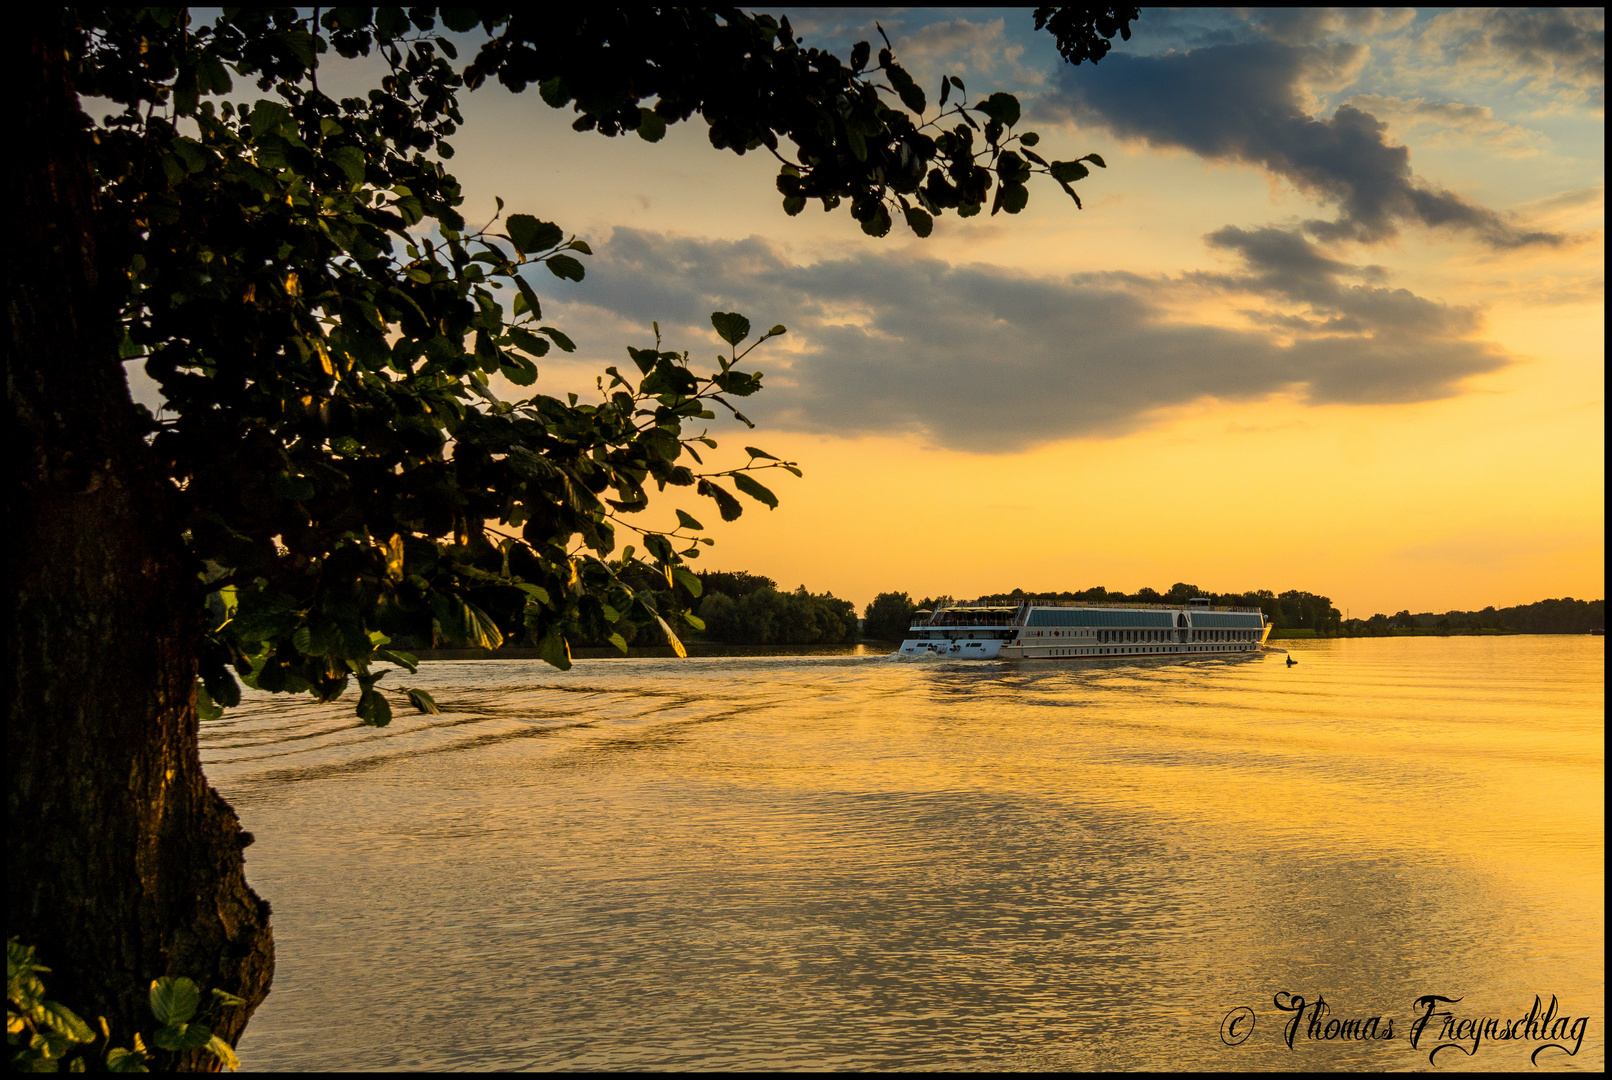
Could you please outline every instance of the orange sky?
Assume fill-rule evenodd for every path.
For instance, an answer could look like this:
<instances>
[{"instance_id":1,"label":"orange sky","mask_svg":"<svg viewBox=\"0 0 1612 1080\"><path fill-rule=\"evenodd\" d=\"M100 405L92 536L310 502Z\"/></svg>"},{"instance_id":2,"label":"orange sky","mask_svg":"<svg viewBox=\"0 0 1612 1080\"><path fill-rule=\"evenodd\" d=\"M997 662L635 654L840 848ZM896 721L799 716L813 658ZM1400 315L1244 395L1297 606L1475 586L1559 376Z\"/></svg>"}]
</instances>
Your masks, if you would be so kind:
<instances>
[{"instance_id":1,"label":"orange sky","mask_svg":"<svg viewBox=\"0 0 1612 1080\"><path fill-rule=\"evenodd\" d=\"M1325 594L1353 614L1513 605L1552 596L1604 596L1604 180L1601 83L1563 56L1521 78L1492 55L1503 35L1479 21L1274 28L1206 12L1207 28L1146 11L1133 40L1099 73L1140 81L1107 97L1088 66L1072 76L1019 12L948 13L880 18L917 73L962 72L970 85L1018 91L1052 155L1100 151L1110 167L1082 184L1083 212L1047 184L1019 217L942 218L932 238L863 236L844 212L785 217L772 186L776 162L712 151L697 118L657 145L571 133L567 116L494 89L474 94L453 166L474 208L496 196L585 236L596 251L583 287L543 281L555 321L580 342L580 359L548 367L540 390L583 390L658 318L674 346L715 355L706 311L740 309L761 326L796 320L790 335L757 354L770 386L756 401L758 431L714 429L725 450L753 444L801 462L806 478L779 477L780 507L721 524L708 504L682 502L713 528L705 566L748 570L864 603L883 590L966 596L1002 589L1164 588L1181 579L1212 590L1300 588ZM1193 147L1194 132L1147 125L1124 110L1182 64L1244 63L1269 61L1288 122L1324 135L1344 125L1343 103L1382 121L1381 145L1408 148L1412 188L1443 193L1478 225L1434 227L1403 210L1355 211L1349 160L1322 182L1285 165L1265 123L1228 136L1259 144L1230 154ZM1006 298L977 318L1008 321L966 340L899 330L920 309L966 306L996 281ZM1259 231L1325 263L1330 300L1319 302L1236 244ZM862 36L854 19L799 24L832 48ZM1218 331L1265 359L1243 364L1237 349L1196 360ZM1178 341L1182 356L1148 375L1157 342ZM902 290L901 275L926 266L937 286ZM1145 308L1132 325L1104 314L1131 302ZM1046 297L1020 315L1002 308L1039 289ZM1212 44L1231 35L1247 55L1219 57ZM1287 331L1282 319L1354 328ZM1316 221L1345 222L1357 235L1330 235ZM1059 372L1065 341L1079 373ZM841 285L858 274L889 289ZM1058 314L1063 297L1091 313Z\"/></svg>"}]
</instances>

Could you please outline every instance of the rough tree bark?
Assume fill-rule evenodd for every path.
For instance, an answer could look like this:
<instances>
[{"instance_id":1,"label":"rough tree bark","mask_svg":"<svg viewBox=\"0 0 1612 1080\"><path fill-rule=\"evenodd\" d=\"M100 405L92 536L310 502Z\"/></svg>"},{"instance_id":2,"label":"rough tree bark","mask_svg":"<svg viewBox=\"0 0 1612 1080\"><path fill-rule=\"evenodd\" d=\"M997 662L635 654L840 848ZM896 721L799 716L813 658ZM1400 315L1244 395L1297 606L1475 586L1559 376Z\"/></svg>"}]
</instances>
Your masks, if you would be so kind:
<instances>
[{"instance_id":1,"label":"rough tree bark","mask_svg":"<svg viewBox=\"0 0 1612 1080\"><path fill-rule=\"evenodd\" d=\"M155 1026L145 999L151 978L182 975L247 999L214 1025L232 1045L269 989L274 967L268 906L245 883L242 850L250 841L230 806L208 785L199 761L195 657L201 607L195 568L187 565L165 480L152 469L118 355L117 311L100 282L121 268L97 264L94 184L84 150L87 128L70 81L58 9L36 8L7 37L8 65L23 87L10 174L14 234L5 247L8 335L7 380L11 478L6 490L11 602L7 631L7 934L38 948L50 995L86 1017L106 1016L116 1046ZM207 1051L158 1056L159 1067L216 1068Z\"/></svg>"}]
</instances>

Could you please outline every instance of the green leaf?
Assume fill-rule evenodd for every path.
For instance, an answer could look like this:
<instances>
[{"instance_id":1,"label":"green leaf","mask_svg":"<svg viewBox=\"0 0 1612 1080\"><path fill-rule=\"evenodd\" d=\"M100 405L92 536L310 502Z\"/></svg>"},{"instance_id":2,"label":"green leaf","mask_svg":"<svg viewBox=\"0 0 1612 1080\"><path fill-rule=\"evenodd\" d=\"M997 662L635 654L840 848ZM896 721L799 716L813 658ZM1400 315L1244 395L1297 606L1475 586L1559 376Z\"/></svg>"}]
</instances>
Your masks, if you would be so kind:
<instances>
[{"instance_id":1,"label":"green leaf","mask_svg":"<svg viewBox=\"0 0 1612 1080\"><path fill-rule=\"evenodd\" d=\"M576 350L574 342L564 333L553 327L547 326L541 326L538 331L550 337L564 352L570 353Z\"/></svg>"},{"instance_id":2,"label":"green leaf","mask_svg":"<svg viewBox=\"0 0 1612 1080\"><path fill-rule=\"evenodd\" d=\"M738 500L720 486L710 481L701 480L697 488L698 493L710 497L716 501L722 519L726 521L736 520L742 513L742 507Z\"/></svg>"},{"instance_id":3,"label":"green leaf","mask_svg":"<svg viewBox=\"0 0 1612 1080\"><path fill-rule=\"evenodd\" d=\"M771 508L776 508L778 504L776 496L768 489L744 473L740 472L732 475L732 479L739 490Z\"/></svg>"},{"instance_id":4,"label":"green leaf","mask_svg":"<svg viewBox=\"0 0 1612 1080\"><path fill-rule=\"evenodd\" d=\"M534 601L544 606L552 605L550 595L546 589L531 583L519 582L515 586L526 594ZM628 551L630 557L631 546Z\"/></svg>"},{"instance_id":5,"label":"green leaf","mask_svg":"<svg viewBox=\"0 0 1612 1080\"><path fill-rule=\"evenodd\" d=\"M213 1036L211 1030L204 1025L196 1023L168 1023L156 1031L152 1041L158 1048L176 1052L197 1049L207 1046Z\"/></svg>"},{"instance_id":6,"label":"green leaf","mask_svg":"<svg viewBox=\"0 0 1612 1080\"><path fill-rule=\"evenodd\" d=\"M1020 103L1014 95L1003 92L992 93L984 102L975 106L976 110L1009 127L1015 125L1020 118L1021 112Z\"/></svg>"},{"instance_id":7,"label":"green leaf","mask_svg":"<svg viewBox=\"0 0 1612 1080\"><path fill-rule=\"evenodd\" d=\"M206 52L198 62L196 71L198 91L204 94L226 94L232 89L232 82L225 66L216 55Z\"/></svg>"},{"instance_id":8,"label":"green leaf","mask_svg":"<svg viewBox=\"0 0 1612 1080\"><path fill-rule=\"evenodd\" d=\"M557 254L547 258L545 262L551 272L557 277L577 281L584 280L585 270L582 264L577 260L567 255Z\"/></svg>"},{"instance_id":9,"label":"green leaf","mask_svg":"<svg viewBox=\"0 0 1612 1080\"><path fill-rule=\"evenodd\" d=\"M556 225L526 214L515 214L508 217L506 225L509 237L521 254L530 254L551 248L559 244L563 238L563 231Z\"/></svg>"},{"instance_id":10,"label":"green leaf","mask_svg":"<svg viewBox=\"0 0 1612 1080\"><path fill-rule=\"evenodd\" d=\"M652 110L645 108L640 108L637 132L641 138L650 143L659 142L665 135L667 128L666 121Z\"/></svg>"},{"instance_id":11,"label":"green leaf","mask_svg":"<svg viewBox=\"0 0 1612 1080\"><path fill-rule=\"evenodd\" d=\"M140 1051L121 1048L110 1048L106 1055L106 1066L108 1071L118 1073L145 1073L150 1071L146 1065L146 1054Z\"/></svg>"},{"instance_id":12,"label":"green leaf","mask_svg":"<svg viewBox=\"0 0 1612 1080\"><path fill-rule=\"evenodd\" d=\"M624 637L618 632L612 632L606 640L625 656L629 652L629 647Z\"/></svg>"},{"instance_id":13,"label":"green leaf","mask_svg":"<svg viewBox=\"0 0 1612 1080\"><path fill-rule=\"evenodd\" d=\"M74 1012L58 1002L46 1000L38 1006L41 1020L52 1029L73 1042L84 1043L93 1041L94 1036L89 1026Z\"/></svg>"},{"instance_id":14,"label":"green leaf","mask_svg":"<svg viewBox=\"0 0 1612 1080\"><path fill-rule=\"evenodd\" d=\"M353 145L348 145L337 148L329 154L329 159L339 167L349 183L356 184L362 182L365 176L366 160L362 149Z\"/></svg>"},{"instance_id":15,"label":"green leaf","mask_svg":"<svg viewBox=\"0 0 1612 1080\"><path fill-rule=\"evenodd\" d=\"M667 638L667 642L673 649L678 657L687 658L687 650L681 641L674 633L664 618L657 613L655 619Z\"/></svg>"},{"instance_id":16,"label":"green leaf","mask_svg":"<svg viewBox=\"0 0 1612 1080\"><path fill-rule=\"evenodd\" d=\"M552 628L540 641L538 647L540 658L559 670L569 670L573 664L568 643L558 628Z\"/></svg>"},{"instance_id":17,"label":"green leaf","mask_svg":"<svg viewBox=\"0 0 1612 1080\"><path fill-rule=\"evenodd\" d=\"M531 355L537 357L545 356L550 347L550 342L522 327L510 326L506 331L517 347Z\"/></svg>"},{"instance_id":18,"label":"green leaf","mask_svg":"<svg viewBox=\"0 0 1612 1080\"><path fill-rule=\"evenodd\" d=\"M930 214L920 208L906 208L903 213L910 228L921 238L926 238L931 235L933 228L933 219Z\"/></svg>"},{"instance_id":19,"label":"green leaf","mask_svg":"<svg viewBox=\"0 0 1612 1080\"><path fill-rule=\"evenodd\" d=\"M1050 170L1052 176L1057 180L1063 183L1071 183L1083 179L1089 175L1089 171L1080 161L1065 162L1056 160L1051 163Z\"/></svg>"},{"instance_id":20,"label":"green leaf","mask_svg":"<svg viewBox=\"0 0 1612 1080\"><path fill-rule=\"evenodd\" d=\"M1035 132L1024 132L1019 137L1021 144L1027 147L1033 147L1039 143L1039 135Z\"/></svg>"},{"instance_id":21,"label":"green leaf","mask_svg":"<svg viewBox=\"0 0 1612 1080\"><path fill-rule=\"evenodd\" d=\"M913 112L921 115L927 108L926 98L923 92L908 73L898 65L891 65L886 70L886 74L905 107Z\"/></svg>"},{"instance_id":22,"label":"green leaf","mask_svg":"<svg viewBox=\"0 0 1612 1080\"><path fill-rule=\"evenodd\" d=\"M419 661L416 657L409 653L381 648L377 648L374 653L375 659L393 663L408 670L411 674L416 672Z\"/></svg>"},{"instance_id":23,"label":"green leaf","mask_svg":"<svg viewBox=\"0 0 1612 1080\"><path fill-rule=\"evenodd\" d=\"M729 344L736 346L749 334L751 326L747 318L737 313L731 312L713 312L710 318L713 326L721 338Z\"/></svg>"},{"instance_id":24,"label":"green leaf","mask_svg":"<svg viewBox=\"0 0 1612 1080\"><path fill-rule=\"evenodd\" d=\"M706 628L705 622L691 612L685 612L681 615L684 621L697 631L703 632Z\"/></svg>"},{"instance_id":25,"label":"green leaf","mask_svg":"<svg viewBox=\"0 0 1612 1080\"><path fill-rule=\"evenodd\" d=\"M515 280L518 290L518 294L513 303L513 312L516 317L528 311L536 318L541 318L541 308L539 300L531 285L523 277L517 276Z\"/></svg>"},{"instance_id":26,"label":"green leaf","mask_svg":"<svg viewBox=\"0 0 1612 1080\"><path fill-rule=\"evenodd\" d=\"M25 1054L22 1063L25 1067L24 1071L54 1072L59 1070L60 1060L71 1047L70 1041L59 1033L47 1030L35 1033L29 1041L29 1047L37 1056L31 1062Z\"/></svg>"},{"instance_id":27,"label":"green leaf","mask_svg":"<svg viewBox=\"0 0 1612 1080\"><path fill-rule=\"evenodd\" d=\"M466 617L466 624L470 639L480 647L492 650L498 649L503 643L503 635L492 618L479 608L467 602L464 605Z\"/></svg>"},{"instance_id":28,"label":"green leaf","mask_svg":"<svg viewBox=\"0 0 1612 1080\"><path fill-rule=\"evenodd\" d=\"M648 375L658 361L658 353L653 349L638 349L628 345L629 355L642 374Z\"/></svg>"},{"instance_id":29,"label":"green leaf","mask_svg":"<svg viewBox=\"0 0 1612 1080\"><path fill-rule=\"evenodd\" d=\"M525 357L506 353L501 356L499 370L509 381L518 386L530 386L536 382L538 375L537 366Z\"/></svg>"},{"instance_id":30,"label":"green leaf","mask_svg":"<svg viewBox=\"0 0 1612 1080\"><path fill-rule=\"evenodd\" d=\"M419 712L423 714L434 715L440 714L441 711L430 694L423 690L415 688L403 688L411 705Z\"/></svg>"},{"instance_id":31,"label":"green leaf","mask_svg":"<svg viewBox=\"0 0 1612 1080\"><path fill-rule=\"evenodd\" d=\"M866 139L860 131L852 128L847 130L846 137L846 142L854 157L860 162L865 162L867 157Z\"/></svg>"},{"instance_id":32,"label":"green leaf","mask_svg":"<svg viewBox=\"0 0 1612 1080\"><path fill-rule=\"evenodd\" d=\"M7 952L8 966L8 999L24 1011L38 1007L43 1000L44 986L34 973L51 971L48 967L37 963L34 947L21 945L15 938L8 940Z\"/></svg>"},{"instance_id":33,"label":"green leaf","mask_svg":"<svg viewBox=\"0 0 1612 1080\"><path fill-rule=\"evenodd\" d=\"M392 714L390 704L380 692L367 686L362 691L356 709L357 714L364 724L375 727L385 727L392 721Z\"/></svg>"},{"instance_id":34,"label":"green leaf","mask_svg":"<svg viewBox=\"0 0 1612 1080\"><path fill-rule=\"evenodd\" d=\"M670 568L676 582L682 584L692 597L699 598L702 594L702 585L698 577L686 569L680 566L674 566Z\"/></svg>"},{"instance_id":35,"label":"green leaf","mask_svg":"<svg viewBox=\"0 0 1612 1080\"><path fill-rule=\"evenodd\" d=\"M876 237L882 237L888 234L892 225L892 219L887 208L880 202L875 206L871 215L860 222L860 227L865 234Z\"/></svg>"},{"instance_id":36,"label":"green leaf","mask_svg":"<svg viewBox=\"0 0 1612 1080\"><path fill-rule=\"evenodd\" d=\"M164 977L152 981L149 993L150 1006L154 1016L162 1024L186 1024L193 1017L200 1002L199 989L193 981L185 977L174 978Z\"/></svg>"},{"instance_id":37,"label":"green leaf","mask_svg":"<svg viewBox=\"0 0 1612 1080\"><path fill-rule=\"evenodd\" d=\"M703 529L701 523L683 510L679 509L675 511L681 527L692 529L698 531Z\"/></svg>"},{"instance_id":38,"label":"green leaf","mask_svg":"<svg viewBox=\"0 0 1612 1080\"><path fill-rule=\"evenodd\" d=\"M220 1037L213 1035L205 1046L225 1067L232 1071L239 1070L240 1062L233 1049Z\"/></svg>"},{"instance_id":39,"label":"green leaf","mask_svg":"<svg viewBox=\"0 0 1612 1080\"><path fill-rule=\"evenodd\" d=\"M1089 161L1093 164L1100 168L1106 168L1106 165L1102 157L1096 153L1091 153L1084 156L1083 160Z\"/></svg>"},{"instance_id":40,"label":"green leaf","mask_svg":"<svg viewBox=\"0 0 1612 1080\"><path fill-rule=\"evenodd\" d=\"M430 603L434 621L440 634L453 645L494 649L501 646L503 638L494 621L478 608L457 596L436 593L431 596Z\"/></svg>"},{"instance_id":41,"label":"green leaf","mask_svg":"<svg viewBox=\"0 0 1612 1080\"><path fill-rule=\"evenodd\" d=\"M198 718L203 722L211 722L221 719L224 714L224 709L213 701L202 680L198 678L197 683L197 706Z\"/></svg>"},{"instance_id":42,"label":"green leaf","mask_svg":"<svg viewBox=\"0 0 1612 1080\"><path fill-rule=\"evenodd\" d=\"M254 138L260 140L268 135L278 133L283 125L290 124L290 112L285 106L277 102L264 99L258 101L252 108L248 122Z\"/></svg>"},{"instance_id":43,"label":"green leaf","mask_svg":"<svg viewBox=\"0 0 1612 1080\"><path fill-rule=\"evenodd\" d=\"M1029 177L1031 170L1020 155L1012 151L1005 151L998 158L995 168L1003 184L1021 183Z\"/></svg>"}]
</instances>

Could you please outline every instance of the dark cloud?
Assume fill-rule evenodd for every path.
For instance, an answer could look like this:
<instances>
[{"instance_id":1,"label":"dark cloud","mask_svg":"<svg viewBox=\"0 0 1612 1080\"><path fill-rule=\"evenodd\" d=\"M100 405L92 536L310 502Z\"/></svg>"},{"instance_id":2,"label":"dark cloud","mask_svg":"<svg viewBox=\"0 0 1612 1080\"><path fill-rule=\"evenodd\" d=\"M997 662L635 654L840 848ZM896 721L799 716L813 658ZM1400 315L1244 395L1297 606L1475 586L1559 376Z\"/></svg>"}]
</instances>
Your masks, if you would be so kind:
<instances>
[{"instance_id":1,"label":"dark cloud","mask_svg":"<svg viewBox=\"0 0 1612 1080\"><path fill-rule=\"evenodd\" d=\"M878 252L798 266L764 241L717 242L618 229L594 260L576 298L639 326L682 324L668 339L704 331L712 310L738 310L762 325L785 322L794 354L769 345L761 364L769 383L751 414L771 425L837 434L917 433L947 447L982 453L1009 452L1070 437L1119 434L1138 427L1156 410L1204 398L1252 400L1289 390L1316 402L1376 403L1427 400L1453 395L1460 380L1507 362L1492 346L1461 336L1475 328L1472 313L1369 284L1380 272L1332 260L1294 233L1221 230L1210 243L1240 257L1241 272L1172 279L1100 274L1054 279ZM1205 290L1237 294L1290 322L1238 329L1182 321L1168 313L1167 301L1200 297Z\"/></svg>"},{"instance_id":2,"label":"dark cloud","mask_svg":"<svg viewBox=\"0 0 1612 1080\"><path fill-rule=\"evenodd\" d=\"M1310 326L1357 333L1404 335L1419 340L1474 334L1480 325L1476 308L1441 304L1416 295L1405 289L1391 289L1370 284L1384 276L1380 267L1358 267L1327 257L1299 233L1268 227L1250 231L1229 226L1207 236L1210 246L1239 254L1246 269L1242 275L1192 275L1197 280L1226 289L1279 298L1307 306L1312 315ZM1346 285L1344 278L1358 278L1366 284Z\"/></svg>"},{"instance_id":3,"label":"dark cloud","mask_svg":"<svg viewBox=\"0 0 1612 1080\"><path fill-rule=\"evenodd\" d=\"M1565 87L1581 92L1583 100L1600 107L1604 102L1605 64L1604 9L1496 8L1463 8L1441 14L1431 21L1424 36L1425 42L1440 49L1448 61L1504 78L1522 77L1540 81L1542 90L1559 93Z\"/></svg>"},{"instance_id":4,"label":"dark cloud","mask_svg":"<svg viewBox=\"0 0 1612 1080\"><path fill-rule=\"evenodd\" d=\"M1338 205L1338 220L1307 222L1307 229L1323 239L1379 240L1394 235L1402 222L1467 230L1498 249L1562 242L1558 234L1520 230L1495 212L1414 177L1407 148L1385 142L1386 125L1352 105L1340 105L1329 120L1308 115L1301 104L1305 85L1314 79L1337 81L1361 59L1362 46L1346 43L1298 46L1264 39L1148 56L1112 55L1096 68L1063 68L1060 91L1041 102L1040 111L1108 127L1118 135L1183 148L1207 158L1237 160L1260 166Z\"/></svg>"}]
</instances>

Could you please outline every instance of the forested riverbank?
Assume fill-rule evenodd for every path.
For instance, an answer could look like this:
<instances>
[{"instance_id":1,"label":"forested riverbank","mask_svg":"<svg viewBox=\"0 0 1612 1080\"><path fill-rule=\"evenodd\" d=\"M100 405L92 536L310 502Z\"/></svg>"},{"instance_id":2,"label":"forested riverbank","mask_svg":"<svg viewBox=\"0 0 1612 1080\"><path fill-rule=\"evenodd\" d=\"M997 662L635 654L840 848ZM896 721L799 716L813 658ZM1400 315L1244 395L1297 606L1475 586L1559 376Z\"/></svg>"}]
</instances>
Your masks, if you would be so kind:
<instances>
[{"instance_id":1,"label":"forested riverbank","mask_svg":"<svg viewBox=\"0 0 1612 1080\"><path fill-rule=\"evenodd\" d=\"M1079 591L1033 592L1020 589L976 597L926 596L916 600L904 592L881 592L858 614L854 604L829 592L813 593L804 585L781 589L773 578L741 571L707 571L695 574L701 590L691 611L701 627L681 642L691 655L738 655L753 649L849 651L862 643L900 642L915 619L924 617L938 605L965 602L1017 603L1025 599L1061 602L1181 604L1194 597L1207 597L1216 605L1259 608L1273 628L1272 639L1313 638L1585 633L1604 627L1604 600L1549 599L1526 605L1466 611L1376 614L1367 619L1345 618L1329 597L1301 590L1217 592L1179 581L1163 592L1146 587L1128 594L1098 586ZM403 643L425 658L521 657L532 651L513 641L501 650L431 649L431 642ZM625 636L630 656L672 655L675 649L658 635ZM572 642L573 657L622 656L615 644L578 634ZM654 598L667 589L654 575L641 574L634 587Z\"/></svg>"}]
</instances>

